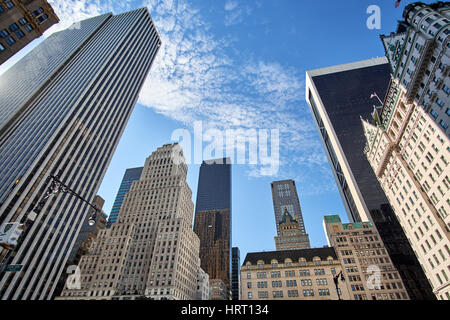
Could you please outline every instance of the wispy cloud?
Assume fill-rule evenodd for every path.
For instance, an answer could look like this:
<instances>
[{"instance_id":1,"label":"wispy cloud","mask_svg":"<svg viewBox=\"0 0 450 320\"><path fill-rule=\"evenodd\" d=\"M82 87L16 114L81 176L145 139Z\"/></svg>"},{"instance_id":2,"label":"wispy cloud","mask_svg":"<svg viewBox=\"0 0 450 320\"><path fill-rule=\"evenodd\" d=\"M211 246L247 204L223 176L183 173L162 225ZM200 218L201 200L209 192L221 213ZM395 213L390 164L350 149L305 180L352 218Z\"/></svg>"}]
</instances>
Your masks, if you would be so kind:
<instances>
[{"instance_id":1,"label":"wispy cloud","mask_svg":"<svg viewBox=\"0 0 450 320\"><path fill-rule=\"evenodd\" d=\"M268 129L280 129L280 154L282 167L278 175L296 178L294 172L300 167L307 169L318 168L324 175L324 185L332 180L326 160L304 98L304 70L299 70L275 61L267 61L257 57L242 56L230 49L231 43L224 39L216 39L210 31L211 27L198 10L182 0L174 1L169 4L152 0L146 2L162 39L162 45L149 76L141 92L139 102L173 119L180 121L190 128L195 120L202 120L205 128L216 128L220 130L261 128ZM248 166L249 177L262 177L260 166ZM238 4L230 1L224 5L228 11L238 10ZM324 186L315 189L311 188L311 192L328 192ZM297 178L307 181L307 175Z\"/></svg>"},{"instance_id":2,"label":"wispy cloud","mask_svg":"<svg viewBox=\"0 0 450 320\"><path fill-rule=\"evenodd\" d=\"M101 5L99 0L92 1L88 0L48 0L48 1L61 21L59 23L51 27L44 33L44 37L47 37L51 34L58 31L63 30L71 26L73 23L108 12L113 10L113 5L111 0L101 1Z\"/></svg>"},{"instance_id":3,"label":"wispy cloud","mask_svg":"<svg viewBox=\"0 0 450 320\"><path fill-rule=\"evenodd\" d=\"M102 1L48 0L62 21L47 31L44 36L68 27L74 22L108 12L121 12L132 7L147 6L162 40L162 45L139 97L139 103L181 123L188 128L192 128L193 121L203 120L204 129L215 128L221 130L234 129L278 129L280 133L280 170L277 178L292 178L309 184L307 171L312 169L323 174L323 184L312 183L308 192L317 193L328 192L330 182L334 183L315 128L304 98L304 71L293 68L278 61L269 61L257 56L245 56L232 48L233 41L226 38L215 38L211 30L211 25L198 9L185 0L169 0L165 1L145 0L137 5L125 0L118 6L116 1L108 0ZM226 1L225 10L228 15L228 23L236 23L251 12L234 1ZM264 176L259 166L248 166L248 177L259 177ZM235 12L241 12L240 15L230 16Z\"/></svg>"},{"instance_id":4,"label":"wispy cloud","mask_svg":"<svg viewBox=\"0 0 450 320\"><path fill-rule=\"evenodd\" d=\"M229 0L227 1L226 1L224 9L227 11L230 11L234 9L238 6L238 2L236 1Z\"/></svg>"}]
</instances>

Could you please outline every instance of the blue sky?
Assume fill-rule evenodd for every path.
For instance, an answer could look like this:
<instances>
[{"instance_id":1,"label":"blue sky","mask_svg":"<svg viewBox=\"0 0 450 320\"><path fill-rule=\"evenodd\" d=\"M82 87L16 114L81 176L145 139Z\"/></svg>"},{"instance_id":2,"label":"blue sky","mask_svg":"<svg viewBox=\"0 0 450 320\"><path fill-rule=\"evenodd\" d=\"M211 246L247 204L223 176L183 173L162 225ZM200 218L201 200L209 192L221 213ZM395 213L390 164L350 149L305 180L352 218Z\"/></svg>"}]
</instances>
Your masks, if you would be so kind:
<instances>
[{"instance_id":1,"label":"blue sky","mask_svg":"<svg viewBox=\"0 0 450 320\"><path fill-rule=\"evenodd\" d=\"M106 12L118 13L147 6L162 40L162 46L141 92L139 100L125 130L98 193L105 199L104 211L109 214L125 169L143 165L145 160L157 147L170 142L173 130L185 128L193 135L193 121L202 121L204 129L213 128L223 131L229 129L279 129L280 166L276 175L264 175L259 165L233 165L232 246L239 246L242 260L251 251L274 250L274 237L276 232L270 186L270 181L293 178L296 182L306 227L313 247L320 247L327 244L321 222L324 215L339 214L344 222L348 220L304 96L305 70L368 59L385 55L378 35L396 31L396 21L401 19L404 6L413 1L403 0L399 8L394 8L394 0L321 0L235 0L111 1L95 1L49 0L61 22L46 32L44 37L77 21ZM381 10L381 30L369 30L366 26L367 8L375 3ZM195 202L199 165L190 164L188 178ZM40 42L42 38L34 41L9 61L0 67L0 74Z\"/></svg>"}]
</instances>

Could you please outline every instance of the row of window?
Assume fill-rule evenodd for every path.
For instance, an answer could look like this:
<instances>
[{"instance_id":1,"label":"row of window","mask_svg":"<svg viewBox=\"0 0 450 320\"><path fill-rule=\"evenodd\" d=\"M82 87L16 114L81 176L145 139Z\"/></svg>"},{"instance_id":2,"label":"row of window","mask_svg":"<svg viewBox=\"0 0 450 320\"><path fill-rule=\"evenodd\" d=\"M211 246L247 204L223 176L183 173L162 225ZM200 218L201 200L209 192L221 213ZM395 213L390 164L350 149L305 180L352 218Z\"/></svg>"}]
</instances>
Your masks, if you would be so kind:
<instances>
[{"instance_id":1,"label":"row of window","mask_svg":"<svg viewBox=\"0 0 450 320\"><path fill-rule=\"evenodd\" d=\"M14 7L15 6L13 2L11 1L5 1L4 3L4 7L1 3L0 6L0 14L4 12L8 9L10 9Z\"/></svg>"},{"instance_id":2,"label":"row of window","mask_svg":"<svg viewBox=\"0 0 450 320\"><path fill-rule=\"evenodd\" d=\"M314 296L315 294L314 290L312 289L307 289L303 290L303 296L305 297ZM327 287L327 289L318 289L318 292L319 296L330 296L330 291ZM273 298L283 298L284 296L284 292L282 291L274 291L272 292ZM297 290L288 290L288 297L299 297L299 291ZM258 294L258 298L267 298L270 296L269 295L268 291L259 291ZM252 299L253 298L253 294L252 292L248 292L248 299Z\"/></svg>"},{"instance_id":3,"label":"row of window","mask_svg":"<svg viewBox=\"0 0 450 320\"><path fill-rule=\"evenodd\" d=\"M0 31L0 37L4 39L7 44L11 46L16 42L16 40L13 35L14 34L19 39L23 38L26 34L21 30L19 25L23 26L29 33L33 30L33 27L28 21L25 17L23 17L19 19L18 23L12 23L9 27L8 29L4 29ZM4 51L6 49L4 45L0 43L0 51ZM42 22L43 21L49 17L47 15L43 15L39 18L43 18Z\"/></svg>"},{"instance_id":4,"label":"row of window","mask_svg":"<svg viewBox=\"0 0 450 320\"><path fill-rule=\"evenodd\" d=\"M286 280L285 284L287 288L288 287L296 287L297 285L297 281L295 280ZM321 279L316 279L316 284L319 285L327 285L328 283L327 279L325 278L319 278ZM304 286L312 286L312 280L310 279L302 279L301 281L301 285ZM268 286L268 282L266 281L258 281L257 284L257 288L267 288ZM279 287L283 287L283 282L281 281L272 281L272 287L274 288ZM252 282L247 282L247 288L250 289L252 288Z\"/></svg>"}]
</instances>

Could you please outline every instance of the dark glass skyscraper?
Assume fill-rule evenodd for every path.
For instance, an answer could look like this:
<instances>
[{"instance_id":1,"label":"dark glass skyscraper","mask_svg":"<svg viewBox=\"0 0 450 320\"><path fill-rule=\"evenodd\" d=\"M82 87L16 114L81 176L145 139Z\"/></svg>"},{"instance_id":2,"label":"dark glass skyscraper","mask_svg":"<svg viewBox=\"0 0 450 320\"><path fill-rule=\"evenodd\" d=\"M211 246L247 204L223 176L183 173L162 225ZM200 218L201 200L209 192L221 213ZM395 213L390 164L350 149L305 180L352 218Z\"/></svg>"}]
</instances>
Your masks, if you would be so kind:
<instances>
[{"instance_id":1,"label":"dark glass skyscraper","mask_svg":"<svg viewBox=\"0 0 450 320\"><path fill-rule=\"evenodd\" d=\"M325 68L307 71L306 76L306 99L309 105L319 132L350 222L370 221L374 223L389 253L391 259L400 274L411 299L423 299L434 298L432 291L408 241L364 153L364 148L366 142L360 118L370 119L374 104L378 107L382 103L372 96L375 92L381 100L385 96L390 80L390 69L387 59L383 57Z\"/></svg>"},{"instance_id":2,"label":"dark glass skyscraper","mask_svg":"<svg viewBox=\"0 0 450 320\"><path fill-rule=\"evenodd\" d=\"M232 250L232 263L231 282L232 300L240 300L240 252L238 247L233 247Z\"/></svg>"},{"instance_id":3,"label":"dark glass skyscraper","mask_svg":"<svg viewBox=\"0 0 450 320\"><path fill-rule=\"evenodd\" d=\"M229 158L225 158L223 159L219 159L204 161L201 166L199 176L199 181L197 194L195 211L215 210L224 209L231 209L231 166Z\"/></svg>"},{"instance_id":4,"label":"dark glass skyscraper","mask_svg":"<svg viewBox=\"0 0 450 320\"><path fill-rule=\"evenodd\" d=\"M230 158L204 161L200 168L194 223L194 230L200 239L200 250L201 268L210 276L210 282L217 279L222 281L228 289L224 296L228 296L230 288L231 252L231 169Z\"/></svg>"},{"instance_id":5,"label":"dark glass skyscraper","mask_svg":"<svg viewBox=\"0 0 450 320\"><path fill-rule=\"evenodd\" d=\"M109 216L107 224L107 228L110 228L112 224L114 224L117 220L123 200L125 195L130 189L133 181L139 180L143 169L143 167L138 167L136 168L131 168L126 170L121 183L116 197Z\"/></svg>"},{"instance_id":6,"label":"dark glass skyscraper","mask_svg":"<svg viewBox=\"0 0 450 320\"><path fill-rule=\"evenodd\" d=\"M53 34L44 41L3 75L0 80L0 223L29 221L29 214L43 197L49 182L49 176L61 172L59 179L88 201L93 201L109 163L136 102L141 88L157 53L161 42L147 9L143 8L114 16L110 13L82 21L74 27ZM60 193L48 199L31 225L23 232L21 240L14 253L3 248L0 254L0 260L7 264L18 264L23 266L19 272L0 272L0 298L5 299L50 299L54 291L82 224L89 214L89 206L70 194Z\"/></svg>"}]
</instances>

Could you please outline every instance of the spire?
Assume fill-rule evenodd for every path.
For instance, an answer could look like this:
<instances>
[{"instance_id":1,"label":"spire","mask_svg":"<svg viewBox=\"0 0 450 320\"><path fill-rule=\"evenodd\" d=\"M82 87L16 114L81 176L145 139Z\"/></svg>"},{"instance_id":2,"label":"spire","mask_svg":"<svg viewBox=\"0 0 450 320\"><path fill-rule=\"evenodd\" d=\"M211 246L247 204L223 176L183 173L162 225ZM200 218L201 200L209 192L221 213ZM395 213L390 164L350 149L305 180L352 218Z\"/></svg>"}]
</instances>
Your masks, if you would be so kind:
<instances>
[{"instance_id":1,"label":"spire","mask_svg":"<svg viewBox=\"0 0 450 320\"><path fill-rule=\"evenodd\" d=\"M378 128L374 125L369 122L370 121L365 120L361 117L360 117L362 124L365 137L367 142L367 147L368 145L369 149L371 148L373 143L374 143Z\"/></svg>"}]
</instances>

